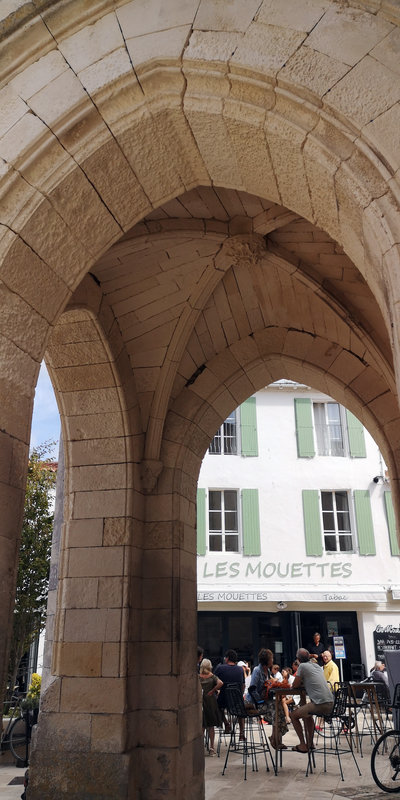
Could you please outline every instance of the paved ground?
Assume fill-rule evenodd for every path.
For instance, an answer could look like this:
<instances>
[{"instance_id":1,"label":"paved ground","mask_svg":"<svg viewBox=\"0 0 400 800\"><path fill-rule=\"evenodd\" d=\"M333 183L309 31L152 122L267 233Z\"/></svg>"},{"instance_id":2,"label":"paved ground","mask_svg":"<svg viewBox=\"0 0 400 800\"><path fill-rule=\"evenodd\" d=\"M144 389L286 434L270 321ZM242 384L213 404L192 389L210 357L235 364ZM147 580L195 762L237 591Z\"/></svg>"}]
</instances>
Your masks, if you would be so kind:
<instances>
[{"instance_id":1,"label":"paved ground","mask_svg":"<svg viewBox=\"0 0 400 800\"><path fill-rule=\"evenodd\" d=\"M3 766L0 755L0 800L15 800L20 798L23 791L23 785L22 783L25 771L25 768L17 768L12 765ZM15 783L16 779L19 783Z\"/></svg>"},{"instance_id":2,"label":"paved ground","mask_svg":"<svg viewBox=\"0 0 400 800\"><path fill-rule=\"evenodd\" d=\"M206 800L247 800L265 800L266 792L273 792L274 800L341 800L345 797L349 800L382 800L388 795L379 790L371 777L370 764L371 746L364 741L363 749L364 758L357 758L362 775L359 777L351 755L347 754L342 757L344 781L341 780L337 758L330 755L327 764L327 772L323 773L323 755L316 753L316 771L306 778L307 756L287 750L283 754L282 768L276 777L273 771L268 774L259 759L259 772L253 772L248 765L247 780L244 782L244 769L240 755L230 755L225 775L222 774L226 752L226 745L222 744L220 757L205 757L206 771ZM288 734L284 737L284 742L289 747L298 742L296 735L290 726Z\"/></svg>"},{"instance_id":3,"label":"paved ground","mask_svg":"<svg viewBox=\"0 0 400 800\"><path fill-rule=\"evenodd\" d=\"M358 775L350 754L343 755L344 782L341 782L337 758L330 756L328 760L327 771L324 775L322 754L316 753L316 772L306 778L307 757L289 750L284 752L282 767L276 777L273 772L267 773L259 759L259 772L252 772L250 764L248 768L247 778L244 782L244 772L241 756L234 754L230 755L226 772L222 775L227 745L222 741L221 757L205 757L206 781L206 800L250 800L265 800L266 792L273 792L274 800L348 800L381 800L388 796L377 788L372 779L370 768L370 757L371 747L365 742L364 747L364 758L358 758L362 776ZM25 770L11 765L5 765L0 756L0 800L19 800L23 789L21 783ZM283 740L289 747L298 741L291 728ZM20 783L11 785L17 779Z\"/></svg>"}]
</instances>

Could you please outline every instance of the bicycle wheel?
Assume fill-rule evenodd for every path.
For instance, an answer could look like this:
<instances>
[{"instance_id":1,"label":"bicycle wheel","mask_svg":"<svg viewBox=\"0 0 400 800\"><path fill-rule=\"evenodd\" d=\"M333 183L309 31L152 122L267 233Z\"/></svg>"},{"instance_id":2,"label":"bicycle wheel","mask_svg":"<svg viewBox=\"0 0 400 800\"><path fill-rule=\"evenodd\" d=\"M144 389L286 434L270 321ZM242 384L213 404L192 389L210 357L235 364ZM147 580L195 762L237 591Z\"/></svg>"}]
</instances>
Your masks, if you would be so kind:
<instances>
[{"instance_id":1,"label":"bicycle wheel","mask_svg":"<svg viewBox=\"0 0 400 800\"><path fill-rule=\"evenodd\" d=\"M371 770L373 778L378 787L386 792L400 792L400 730L389 730L378 739L374 746L371 756Z\"/></svg>"},{"instance_id":2,"label":"bicycle wheel","mask_svg":"<svg viewBox=\"0 0 400 800\"><path fill-rule=\"evenodd\" d=\"M27 757L26 740L26 724L24 718L18 718L13 724L10 731L10 748L12 753L15 758L21 761L25 761ZM28 756L29 754L29 743L28 745Z\"/></svg>"}]
</instances>

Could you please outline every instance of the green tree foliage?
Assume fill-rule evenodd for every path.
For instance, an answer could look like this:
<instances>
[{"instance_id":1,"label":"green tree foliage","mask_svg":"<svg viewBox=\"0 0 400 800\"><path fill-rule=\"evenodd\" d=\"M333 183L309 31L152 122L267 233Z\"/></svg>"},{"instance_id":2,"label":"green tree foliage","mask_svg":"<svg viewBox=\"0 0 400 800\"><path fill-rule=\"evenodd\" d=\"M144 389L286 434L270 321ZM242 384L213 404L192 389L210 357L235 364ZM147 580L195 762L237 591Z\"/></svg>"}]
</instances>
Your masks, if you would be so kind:
<instances>
[{"instance_id":1,"label":"green tree foliage","mask_svg":"<svg viewBox=\"0 0 400 800\"><path fill-rule=\"evenodd\" d=\"M15 607L13 621L13 629L9 665L9 679L8 683L10 690L15 685L19 662L30 645L44 628L48 587L52 532L54 515L52 510L56 477L55 471L50 468L45 458L53 444L49 442L35 448L30 455L28 469L20 552L18 570Z\"/></svg>"}]
</instances>

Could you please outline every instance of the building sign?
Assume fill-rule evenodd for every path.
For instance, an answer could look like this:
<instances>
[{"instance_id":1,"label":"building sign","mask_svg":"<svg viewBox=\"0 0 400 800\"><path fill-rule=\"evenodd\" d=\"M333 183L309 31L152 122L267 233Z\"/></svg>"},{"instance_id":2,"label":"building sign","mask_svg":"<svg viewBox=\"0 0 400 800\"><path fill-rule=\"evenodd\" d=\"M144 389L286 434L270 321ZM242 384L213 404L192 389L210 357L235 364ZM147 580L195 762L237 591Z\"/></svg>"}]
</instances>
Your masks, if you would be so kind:
<instances>
[{"instance_id":1,"label":"building sign","mask_svg":"<svg viewBox=\"0 0 400 800\"><path fill-rule=\"evenodd\" d=\"M253 581L264 580L298 580L302 579L318 581L333 579L348 579L352 573L352 566L350 562L265 562L261 561L255 562L246 560L232 562L226 561L213 562L207 561L201 566L199 565L198 578L200 583L207 579L220 580L227 577L231 581L240 581L245 578Z\"/></svg>"},{"instance_id":2,"label":"building sign","mask_svg":"<svg viewBox=\"0 0 400 800\"><path fill-rule=\"evenodd\" d=\"M357 591L333 590L325 591L321 589L315 591L298 589L290 591L285 588L272 587L271 591L267 590L257 590L251 591L247 589L239 590L230 589L212 590L199 590L197 594L198 602L266 602L270 601L277 602L312 602L316 603L365 602L382 602L387 597L384 592Z\"/></svg>"},{"instance_id":3,"label":"building sign","mask_svg":"<svg viewBox=\"0 0 400 800\"><path fill-rule=\"evenodd\" d=\"M343 636L333 636L333 644L334 650L335 660L340 659L346 659L346 654L344 640Z\"/></svg>"},{"instance_id":4,"label":"building sign","mask_svg":"<svg viewBox=\"0 0 400 800\"><path fill-rule=\"evenodd\" d=\"M389 625L383 626L378 625L373 633L375 653L376 660L385 660L385 650L395 651L400 650L400 625L396 626Z\"/></svg>"}]
</instances>

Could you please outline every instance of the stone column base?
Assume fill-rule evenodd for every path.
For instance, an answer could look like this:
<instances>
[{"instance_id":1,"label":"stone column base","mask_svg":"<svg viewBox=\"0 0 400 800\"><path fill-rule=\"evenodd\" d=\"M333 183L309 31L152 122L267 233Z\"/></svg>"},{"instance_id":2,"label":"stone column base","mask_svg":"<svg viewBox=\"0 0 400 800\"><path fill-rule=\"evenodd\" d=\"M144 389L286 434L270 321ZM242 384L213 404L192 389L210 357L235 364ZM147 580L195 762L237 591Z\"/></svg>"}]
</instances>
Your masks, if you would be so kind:
<instances>
[{"instance_id":1,"label":"stone column base","mask_svg":"<svg viewBox=\"0 0 400 800\"><path fill-rule=\"evenodd\" d=\"M29 784L27 796L30 800L127 800L128 790L129 756L121 754L87 753L56 750L38 751L32 756L29 773Z\"/></svg>"},{"instance_id":2,"label":"stone column base","mask_svg":"<svg viewBox=\"0 0 400 800\"><path fill-rule=\"evenodd\" d=\"M130 753L100 753L78 748L83 744L78 714L75 727L70 716L71 729L65 736L65 729L57 734L51 721L54 735L52 741L49 740L47 725L42 716L43 737L40 730L40 719L33 738L29 776L28 800L189 800L204 800L204 747L202 736L180 748L135 747ZM104 724L107 729L107 715L104 715Z\"/></svg>"}]
</instances>

